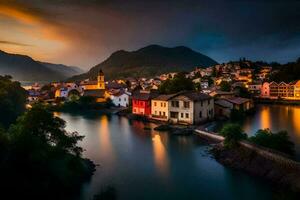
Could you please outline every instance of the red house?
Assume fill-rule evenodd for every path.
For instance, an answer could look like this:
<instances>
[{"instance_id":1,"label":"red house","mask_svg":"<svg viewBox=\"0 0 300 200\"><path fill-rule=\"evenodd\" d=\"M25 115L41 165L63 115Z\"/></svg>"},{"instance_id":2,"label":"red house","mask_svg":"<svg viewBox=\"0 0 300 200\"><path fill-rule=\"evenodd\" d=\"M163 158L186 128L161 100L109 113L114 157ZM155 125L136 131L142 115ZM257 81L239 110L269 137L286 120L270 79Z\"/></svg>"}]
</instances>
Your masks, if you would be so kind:
<instances>
[{"instance_id":1,"label":"red house","mask_svg":"<svg viewBox=\"0 0 300 200\"><path fill-rule=\"evenodd\" d=\"M157 95L158 94L153 92L140 90L141 91L134 92L132 96L132 113L134 114L146 116L150 116L151 114L151 99L157 96Z\"/></svg>"}]
</instances>

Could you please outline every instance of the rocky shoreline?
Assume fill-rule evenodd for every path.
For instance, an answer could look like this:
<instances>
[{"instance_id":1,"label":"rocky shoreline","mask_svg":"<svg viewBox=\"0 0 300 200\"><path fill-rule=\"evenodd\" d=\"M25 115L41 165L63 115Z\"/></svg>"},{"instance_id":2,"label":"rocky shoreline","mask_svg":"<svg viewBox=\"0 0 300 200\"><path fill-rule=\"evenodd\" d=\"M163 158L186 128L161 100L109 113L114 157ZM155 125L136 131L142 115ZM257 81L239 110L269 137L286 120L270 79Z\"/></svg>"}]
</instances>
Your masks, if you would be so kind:
<instances>
[{"instance_id":1,"label":"rocky shoreline","mask_svg":"<svg viewBox=\"0 0 300 200\"><path fill-rule=\"evenodd\" d=\"M300 194L300 172L299 168L293 166L285 165L275 161L266 158L251 150L241 146L235 148L229 149L225 148L221 143L214 146L211 151L217 161L226 166L230 167L234 169L245 171L251 175L264 178L280 188L291 191L297 194Z\"/></svg>"}]
</instances>

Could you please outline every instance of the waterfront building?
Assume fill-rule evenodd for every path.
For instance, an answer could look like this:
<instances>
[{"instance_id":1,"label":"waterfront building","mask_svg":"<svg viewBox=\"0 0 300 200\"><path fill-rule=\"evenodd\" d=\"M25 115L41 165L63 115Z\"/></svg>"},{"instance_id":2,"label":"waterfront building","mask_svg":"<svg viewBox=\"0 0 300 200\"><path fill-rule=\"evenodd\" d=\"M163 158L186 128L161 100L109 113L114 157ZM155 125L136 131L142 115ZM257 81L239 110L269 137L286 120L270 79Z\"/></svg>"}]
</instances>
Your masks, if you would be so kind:
<instances>
[{"instance_id":1,"label":"waterfront building","mask_svg":"<svg viewBox=\"0 0 300 200\"><path fill-rule=\"evenodd\" d=\"M259 81L255 81L255 82L250 83L252 84L248 84L248 88L249 92L255 96L259 96L261 95L262 87L262 83Z\"/></svg>"},{"instance_id":2,"label":"waterfront building","mask_svg":"<svg viewBox=\"0 0 300 200\"><path fill-rule=\"evenodd\" d=\"M261 97L266 98L276 99L279 98L290 100L300 100L300 81L296 81L288 83L282 82L278 83L273 81L274 82L269 83L267 82L263 83L261 90Z\"/></svg>"},{"instance_id":3,"label":"waterfront building","mask_svg":"<svg viewBox=\"0 0 300 200\"><path fill-rule=\"evenodd\" d=\"M55 98L67 98L71 95L73 94L79 96L81 96L83 92L83 89L78 84L74 83L62 83L58 85L55 91Z\"/></svg>"},{"instance_id":4,"label":"waterfront building","mask_svg":"<svg viewBox=\"0 0 300 200\"><path fill-rule=\"evenodd\" d=\"M110 91L110 99L111 99L113 104L115 105L113 106L122 107L128 107L129 105L130 94L131 95L129 92L122 90L113 90L115 91Z\"/></svg>"},{"instance_id":5,"label":"waterfront building","mask_svg":"<svg viewBox=\"0 0 300 200\"><path fill-rule=\"evenodd\" d=\"M109 94L106 92L105 87L105 83L104 74L102 70L100 69L98 74L97 76L97 80L95 81L85 81L81 83L81 87L83 88L83 95L86 96L91 96L96 98L96 102L105 102L108 97L109 99Z\"/></svg>"},{"instance_id":6,"label":"waterfront building","mask_svg":"<svg viewBox=\"0 0 300 200\"><path fill-rule=\"evenodd\" d=\"M214 118L214 101L212 97L206 94L205 94L198 92L186 92L175 96L168 100L169 102L170 100L169 113L169 118L172 123L195 124L207 121Z\"/></svg>"},{"instance_id":7,"label":"waterfront building","mask_svg":"<svg viewBox=\"0 0 300 200\"><path fill-rule=\"evenodd\" d=\"M270 96L270 84L268 82L264 82L262 85L261 90L261 97L265 98L269 98Z\"/></svg>"},{"instance_id":8,"label":"waterfront building","mask_svg":"<svg viewBox=\"0 0 300 200\"><path fill-rule=\"evenodd\" d=\"M247 111L254 107L253 101L250 99L239 97L234 97L230 98L223 99L223 100L228 102L229 104L226 105L230 105L230 109L232 110Z\"/></svg>"},{"instance_id":9,"label":"waterfront building","mask_svg":"<svg viewBox=\"0 0 300 200\"><path fill-rule=\"evenodd\" d=\"M133 92L132 99L132 113L138 115L146 116L150 116L151 114L151 99L156 98L154 97L158 96L157 92L151 91L140 90L138 91Z\"/></svg>"},{"instance_id":10,"label":"waterfront building","mask_svg":"<svg viewBox=\"0 0 300 200\"><path fill-rule=\"evenodd\" d=\"M172 94L168 95L160 95L156 97L151 100L151 118L158 120L167 121L169 120L169 108L171 103L169 100L173 97L177 95L178 94Z\"/></svg>"}]
</instances>

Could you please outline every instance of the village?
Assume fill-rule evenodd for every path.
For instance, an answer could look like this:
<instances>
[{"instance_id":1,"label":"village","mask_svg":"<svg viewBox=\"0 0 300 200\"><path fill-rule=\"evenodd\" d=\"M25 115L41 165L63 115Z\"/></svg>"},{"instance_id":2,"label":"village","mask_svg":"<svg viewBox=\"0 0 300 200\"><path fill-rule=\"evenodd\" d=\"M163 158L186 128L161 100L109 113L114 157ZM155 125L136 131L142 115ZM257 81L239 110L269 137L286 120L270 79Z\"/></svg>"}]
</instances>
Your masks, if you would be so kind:
<instances>
[{"instance_id":1,"label":"village","mask_svg":"<svg viewBox=\"0 0 300 200\"><path fill-rule=\"evenodd\" d=\"M105 76L105 72L100 69L97 77L78 82L55 82L45 85L36 84L25 87L29 94L28 99L29 105L38 102L43 102L55 105L70 101L76 100L82 97L90 97L96 100L94 102L101 104L109 101L112 106L121 110L128 110L134 115L140 116L154 120L172 123L173 124L186 124L190 125L203 123L217 119L230 119L232 115L237 113L241 114L249 112L253 109L256 101L274 101L278 100L291 101L296 101L300 100L300 81L296 81L288 83L282 82L278 83L273 81L268 81L268 77L276 71L270 66L262 66L258 69L252 69L250 60L220 64L206 68L196 67L194 71L182 73L186 79L192 80L194 90L185 90L165 93L160 91L160 87L165 81L174 79L179 73L167 73L151 78L137 78L131 77L122 79L106 81Z\"/></svg>"}]
</instances>

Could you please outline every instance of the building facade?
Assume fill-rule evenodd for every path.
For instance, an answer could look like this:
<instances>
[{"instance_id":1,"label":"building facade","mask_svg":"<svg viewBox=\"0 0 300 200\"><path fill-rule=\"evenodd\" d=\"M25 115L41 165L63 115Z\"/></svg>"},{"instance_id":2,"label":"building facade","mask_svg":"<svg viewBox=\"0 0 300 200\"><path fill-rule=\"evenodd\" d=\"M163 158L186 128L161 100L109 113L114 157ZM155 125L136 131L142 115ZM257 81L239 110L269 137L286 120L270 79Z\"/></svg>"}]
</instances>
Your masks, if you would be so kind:
<instances>
[{"instance_id":1,"label":"building facade","mask_svg":"<svg viewBox=\"0 0 300 200\"><path fill-rule=\"evenodd\" d=\"M169 99L170 104L169 109L169 118L172 123L176 123L193 124L201 123L214 118L214 102L213 98L208 95L202 93L196 92L186 92L188 93L180 94Z\"/></svg>"},{"instance_id":2,"label":"building facade","mask_svg":"<svg viewBox=\"0 0 300 200\"><path fill-rule=\"evenodd\" d=\"M132 98L132 113L138 115L146 116L150 116L151 114L151 99L155 98L157 95L157 94L150 91L145 91L141 90L133 93Z\"/></svg>"}]
</instances>

